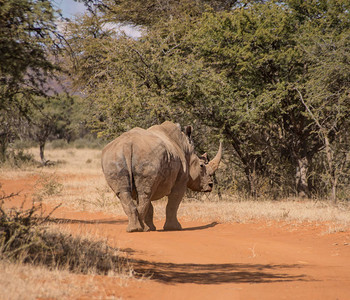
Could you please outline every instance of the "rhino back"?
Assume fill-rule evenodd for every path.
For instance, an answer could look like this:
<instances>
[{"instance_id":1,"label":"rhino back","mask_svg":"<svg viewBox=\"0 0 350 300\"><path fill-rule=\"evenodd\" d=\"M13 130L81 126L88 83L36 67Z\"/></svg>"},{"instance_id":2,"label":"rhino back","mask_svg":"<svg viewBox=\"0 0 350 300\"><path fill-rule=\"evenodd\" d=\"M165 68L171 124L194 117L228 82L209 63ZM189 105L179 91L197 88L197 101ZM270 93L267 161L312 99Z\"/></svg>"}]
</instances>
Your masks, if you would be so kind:
<instances>
[{"instance_id":1,"label":"rhino back","mask_svg":"<svg viewBox=\"0 0 350 300\"><path fill-rule=\"evenodd\" d=\"M180 174L184 174L182 157L177 145L172 142L168 137L145 130L137 128L123 134L104 148L102 155L102 166L108 183L116 193L120 192L124 190L132 191L136 188L137 194L143 193L149 195L153 201L169 194Z\"/></svg>"}]
</instances>

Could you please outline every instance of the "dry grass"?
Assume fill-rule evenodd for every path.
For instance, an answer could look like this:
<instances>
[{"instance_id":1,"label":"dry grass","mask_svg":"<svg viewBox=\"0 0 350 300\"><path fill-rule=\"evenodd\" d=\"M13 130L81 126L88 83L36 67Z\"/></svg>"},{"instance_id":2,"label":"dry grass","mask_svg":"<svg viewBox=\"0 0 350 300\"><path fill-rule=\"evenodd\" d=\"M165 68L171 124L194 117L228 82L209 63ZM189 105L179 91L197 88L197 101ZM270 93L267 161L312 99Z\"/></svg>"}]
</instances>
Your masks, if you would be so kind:
<instances>
[{"instance_id":1,"label":"dry grass","mask_svg":"<svg viewBox=\"0 0 350 300\"><path fill-rule=\"evenodd\" d=\"M119 280L117 284L123 285L128 280L133 277L133 271L123 256L118 250L108 247L105 241L97 241L86 236L74 237L66 233L62 233L62 228L57 229L54 225L41 229L32 224L26 220L37 220L34 215L25 211L17 214L1 210L6 224L15 224L13 231L14 238L2 240L5 227L0 227L0 270L0 299L36 299L40 298L51 299L72 299L76 295L88 295L96 289L89 277L80 277L70 272L89 274L102 274L112 276ZM58 157L59 163L47 168L38 168L34 165L28 166L23 170L4 168L0 169L0 177L6 179L21 179L28 176L37 178L34 188L33 196L35 203L48 201L63 202L67 207L71 204L66 202L66 196L71 197L78 204L77 195L84 194L91 185L96 186L96 181L90 177L100 178L102 183L103 175L99 167L99 151L92 151L86 150L75 157L76 151L55 150L54 153L48 153L48 157L53 160L50 156ZM79 193L70 195L70 190L75 190ZM24 225L18 221L23 215ZM91 182L87 184L85 178L90 178ZM71 184L78 177L77 183ZM13 215L20 216L14 218Z\"/></svg>"},{"instance_id":2,"label":"dry grass","mask_svg":"<svg viewBox=\"0 0 350 300\"><path fill-rule=\"evenodd\" d=\"M91 274L115 275L128 273L132 272L126 260L119 250L111 247L104 241L94 240L88 237L78 236L74 236L63 232L53 226L48 227L47 222L51 214L44 213L41 206L33 204L30 208L26 209L22 207L18 208L6 209L1 200L0 205L0 252L1 258L10 261L21 262L33 265L43 265L51 269L57 268L64 270L69 270L74 273ZM15 198L17 195L11 195L10 198Z\"/></svg>"},{"instance_id":3,"label":"dry grass","mask_svg":"<svg viewBox=\"0 0 350 300\"><path fill-rule=\"evenodd\" d=\"M198 199L187 198L180 204L179 217L189 220L200 220L224 222L250 222L259 219L294 222L300 223L307 222L327 222L336 231L348 230L350 224L350 205L346 203L333 205L329 202L300 199L286 199L282 201L265 200L261 201L241 199L237 196L226 195L222 201L214 194L201 194ZM60 193L46 194L45 201L51 201L83 211L100 211L118 215L124 215L121 204L107 185L102 172L100 162L101 151L88 149L58 149L45 151L48 160L59 162L52 167L40 169L34 168L23 171L13 170L0 170L0 175L12 178L26 174L39 174L41 182L48 182L47 187L54 185L55 181L62 185ZM166 200L160 200L153 203L155 210L155 218L164 219ZM35 158L39 160L38 149L29 149Z\"/></svg>"},{"instance_id":4,"label":"dry grass","mask_svg":"<svg viewBox=\"0 0 350 300\"><path fill-rule=\"evenodd\" d=\"M257 220L270 220L292 222L300 223L311 222L315 224L320 223L327 223L329 222L341 230L345 230L349 228L350 222L350 208L348 204L334 206L326 202L319 202L308 200L296 201L291 199L287 199L283 201L271 201L267 200L263 201L245 200L247 201L206 201L204 204L199 201L186 201L179 210L179 215L191 219L204 219L210 221L215 221L227 223L236 222L244 223L245 222L251 222Z\"/></svg>"},{"instance_id":5,"label":"dry grass","mask_svg":"<svg viewBox=\"0 0 350 300\"><path fill-rule=\"evenodd\" d=\"M51 204L60 204L78 210L91 212L98 211L116 215L124 215L121 205L106 183L100 165L100 150L76 149L46 150L47 159L57 163L49 167L41 168L34 166L27 166L22 170L5 168L0 169L0 178L7 179L19 179L34 175L37 179L33 196L36 202L51 202ZM323 224L327 224L326 234L349 230L350 226L350 205L346 203L335 206L325 201L316 201L296 199L287 199L283 201L276 201L268 200L260 201L241 199L236 196L225 195L223 200L219 200L215 194L202 194L196 198L186 198L180 206L179 217L188 220L214 221L223 223L228 222L253 222L257 220L268 220L288 222L303 225L307 222ZM0 260L0 300L2 295L11 295L10 299L36 299L41 298L64 299L72 299L76 295L89 295L97 290L92 278L74 274L68 271L68 267L59 271L56 266L50 270L42 266L31 266ZM155 218L165 220L166 199L153 202L155 209ZM129 280L132 276L132 269L117 274L113 271L107 274L117 276L122 284ZM38 149L30 149L31 153L39 160ZM88 237L80 237L83 242ZM92 273L88 270L82 273Z\"/></svg>"},{"instance_id":6,"label":"dry grass","mask_svg":"<svg viewBox=\"0 0 350 300\"><path fill-rule=\"evenodd\" d=\"M23 300L37 299L41 298L48 299L73 299L81 295L93 293L96 289L92 280L88 281L82 281L78 275L71 274L67 271L49 270L43 267L11 263L1 260L0 261L0 287L1 291L0 295L0 299Z\"/></svg>"}]
</instances>

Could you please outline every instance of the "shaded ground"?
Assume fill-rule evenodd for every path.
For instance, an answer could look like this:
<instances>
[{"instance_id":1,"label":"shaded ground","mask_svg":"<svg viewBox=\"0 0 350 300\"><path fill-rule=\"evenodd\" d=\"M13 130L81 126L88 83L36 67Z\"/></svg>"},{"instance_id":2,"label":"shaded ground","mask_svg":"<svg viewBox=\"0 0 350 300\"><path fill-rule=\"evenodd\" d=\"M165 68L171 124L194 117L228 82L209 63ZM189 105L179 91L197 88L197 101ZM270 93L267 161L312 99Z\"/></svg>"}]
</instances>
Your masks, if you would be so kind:
<instances>
[{"instance_id":1,"label":"shaded ground","mask_svg":"<svg viewBox=\"0 0 350 300\"><path fill-rule=\"evenodd\" d=\"M141 280L129 279L122 281L115 277L81 275L81 282L91 280L98 288L96 294L86 295L82 294L78 299L113 299L119 297L123 299L350 299L350 232L340 232L327 234L324 227L311 224L296 224L277 222L268 222L221 224L214 222L181 222L185 230L174 232L165 232L161 230L147 233L126 233L127 219L123 216L116 216L99 213L83 212L76 212L66 207L60 207L52 217L52 221L76 234L89 234L108 241L109 246L120 248L129 259L138 277L147 277ZM10 180L0 180L6 192L14 192L23 189L30 193L31 185L34 179L28 178ZM163 227L164 220L158 220L154 223L159 229Z\"/></svg>"}]
</instances>

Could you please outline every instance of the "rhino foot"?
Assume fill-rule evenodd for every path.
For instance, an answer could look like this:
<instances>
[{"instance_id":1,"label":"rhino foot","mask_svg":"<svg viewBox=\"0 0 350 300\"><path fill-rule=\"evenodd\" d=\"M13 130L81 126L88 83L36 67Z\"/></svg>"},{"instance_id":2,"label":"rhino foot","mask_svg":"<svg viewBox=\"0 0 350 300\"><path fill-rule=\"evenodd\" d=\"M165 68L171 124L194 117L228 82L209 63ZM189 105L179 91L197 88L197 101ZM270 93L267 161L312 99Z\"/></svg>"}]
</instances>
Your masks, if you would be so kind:
<instances>
[{"instance_id":1,"label":"rhino foot","mask_svg":"<svg viewBox=\"0 0 350 300\"><path fill-rule=\"evenodd\" d=\"M162 228L166 231L174 231L181 230L182 228L181 224L178 222L174 223L165 223L164 227Z\"/></svg>"},{"instance_id":2,"label":"rhino foot","mask_svg":"<svg viewBox=\"0 0 350 300\"><path fill-rule=\"evenodd\" d=\"M137 226L129 224L126 230L128 232L142 232L145 230L139 225L135 225Z\"/></svg>"},{"instance_id":3,"label":"rhino foot","mask_svg":"<svg viewBox=\"0 0 350 300\"><path fill-rule=\"evenodd\" d=\"M147 232L150 231L156 231L156 227L153 225L149 225L149 226L146 224L145 223L143 231Z\"/></svg>"}]
</instances>

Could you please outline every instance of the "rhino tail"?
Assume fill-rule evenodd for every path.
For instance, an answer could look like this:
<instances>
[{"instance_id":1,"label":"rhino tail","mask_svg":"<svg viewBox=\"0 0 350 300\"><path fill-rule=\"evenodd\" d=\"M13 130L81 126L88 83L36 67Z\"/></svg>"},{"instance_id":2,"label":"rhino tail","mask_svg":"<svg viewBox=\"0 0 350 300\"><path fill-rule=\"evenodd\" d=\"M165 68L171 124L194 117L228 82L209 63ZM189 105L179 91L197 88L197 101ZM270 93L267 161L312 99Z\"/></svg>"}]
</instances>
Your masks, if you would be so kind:
<instances>
[{"instance_id":1,"label":"rhino tail","mask_svg":"<svg viewBox=\"0 0 350 300\"><path fill-rule=\"evenodd\" d=\"M127 168L127 170L129 175L130 193L133 193L133 190L136 190L133 176L132 169L132 158L133 148L132 144L125 149L124 150L125 161Z\"/></svg>"}]
</instances>

